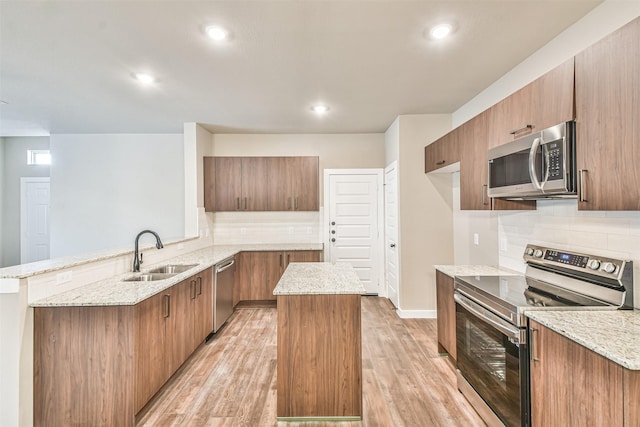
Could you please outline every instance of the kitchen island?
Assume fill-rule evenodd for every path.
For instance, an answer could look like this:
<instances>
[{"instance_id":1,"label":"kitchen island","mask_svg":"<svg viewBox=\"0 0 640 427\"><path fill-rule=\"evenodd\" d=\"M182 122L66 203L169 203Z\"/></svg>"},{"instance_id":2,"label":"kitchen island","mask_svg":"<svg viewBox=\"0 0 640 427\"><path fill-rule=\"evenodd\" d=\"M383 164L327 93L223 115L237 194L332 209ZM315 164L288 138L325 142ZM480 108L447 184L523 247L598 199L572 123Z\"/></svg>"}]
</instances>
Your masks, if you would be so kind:
<instances>
[{"instance_id":1,"label":"kitchen island","mask_svg":"<svg viewBox=\"0 0 640 427\"><path fill-rule=\"evenodd\" d=\"M367 293L351 265L344 263L290 263L273 292L277 297L278 323L277 352L277 416L279 421L310 421L314 420L357 421L362 419L362 361L361 338L361 295Z\"/></svg>"}]
</instances>

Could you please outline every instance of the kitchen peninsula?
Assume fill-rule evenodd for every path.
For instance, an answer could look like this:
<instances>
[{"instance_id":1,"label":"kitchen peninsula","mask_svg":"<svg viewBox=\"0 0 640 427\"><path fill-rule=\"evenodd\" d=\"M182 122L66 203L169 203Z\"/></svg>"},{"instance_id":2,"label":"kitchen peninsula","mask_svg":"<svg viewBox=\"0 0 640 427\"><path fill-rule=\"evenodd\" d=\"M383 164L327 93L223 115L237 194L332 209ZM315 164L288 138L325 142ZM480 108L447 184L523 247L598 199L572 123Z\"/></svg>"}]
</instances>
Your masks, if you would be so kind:
<instances>
[{"instance_id":1,"label":"kitchen peninsula","mask_svg":"<svg viewBox=\"0 0 640 427\"><path fill-rule=\"evenodd\" d=\"M344 420L362 420L362 362L361 339L361 296L366 292L352 266L346 263L290 263L273 292L277 297L278 316L277 359L277 416L279 421Z\"/></svg>"}]
</instances>

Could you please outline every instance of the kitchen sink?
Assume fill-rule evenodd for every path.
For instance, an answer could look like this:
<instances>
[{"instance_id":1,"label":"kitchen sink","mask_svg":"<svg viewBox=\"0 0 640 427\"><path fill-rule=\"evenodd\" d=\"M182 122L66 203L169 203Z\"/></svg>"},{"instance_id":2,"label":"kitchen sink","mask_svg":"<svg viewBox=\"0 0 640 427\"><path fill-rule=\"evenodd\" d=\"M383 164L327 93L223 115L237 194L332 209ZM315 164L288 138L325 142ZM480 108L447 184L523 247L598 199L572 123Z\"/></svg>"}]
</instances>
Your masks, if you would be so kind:
<instances>
[{"instance_id":1,"label":"kitchen sink","mask_svg":"<svg viewBox=\"0 0 640 427\"><path fill-rule=\"evenodd\" d=\"M199 265L197 264L189 264L185 265L181 264L170 264L166 265L152 269L148 272L151 273L178 274L186 271Z\"/></svg>"},{"instance_id":2,"label":"kitchen sink","mask_svg":"<svg viewBox=\"0 0 640 427\"><path fill-rule=\"evenodd\" d=\"M164 280L173 277L178 273L145 273L137 275L124 279L123 281L131 282L134 281L153 281Z\"/></svg>"}]
</instances>

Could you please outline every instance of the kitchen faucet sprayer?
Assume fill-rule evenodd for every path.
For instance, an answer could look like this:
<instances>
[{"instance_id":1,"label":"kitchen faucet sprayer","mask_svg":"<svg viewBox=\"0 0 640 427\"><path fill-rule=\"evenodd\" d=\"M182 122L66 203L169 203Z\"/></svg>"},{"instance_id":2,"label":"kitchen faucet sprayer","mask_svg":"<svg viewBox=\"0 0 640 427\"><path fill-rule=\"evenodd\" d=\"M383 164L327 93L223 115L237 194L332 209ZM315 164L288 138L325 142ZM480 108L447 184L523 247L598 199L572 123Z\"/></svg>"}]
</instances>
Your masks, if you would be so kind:
<instances>
[{"instance_id":1,"label":"kitchen faucet sprayer","mask_svg":"<svg viewBox=\"0 0 640 427\"><path fill-rule=\"evenodd\" d=\"M163 245L159 236L156 232L149 230L143 230L136 236L135 241L135 247L133 265L133 272L140 272L140 265L142 262L142 254L139 254L138 245L140 237L145 233L149 233L155 236L156 240L156 249L162 249Z\"/></svg>"}]
</instances>

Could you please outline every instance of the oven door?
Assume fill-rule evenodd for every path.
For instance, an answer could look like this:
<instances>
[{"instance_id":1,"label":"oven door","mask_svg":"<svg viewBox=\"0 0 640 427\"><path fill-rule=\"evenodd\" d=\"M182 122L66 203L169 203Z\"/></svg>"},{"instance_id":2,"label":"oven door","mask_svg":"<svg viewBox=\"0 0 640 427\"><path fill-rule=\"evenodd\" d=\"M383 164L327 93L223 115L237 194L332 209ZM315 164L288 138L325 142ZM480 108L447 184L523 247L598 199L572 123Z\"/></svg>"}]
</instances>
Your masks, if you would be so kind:
<instances>
[{"instance_id":1,"label":"oven door","mask_svg":"<svg viewBox=\"0 0 640 427\"><path fill-rule=\"evenodd\" d=\"M526 342L526 329L519 329L472 300L459 293L454 293L456 305L456 334L457 368L468 383L502 422L508 426L528 426L530 402L529 395L529 369L528 350Z\"/></svg>"}]
</instances>

